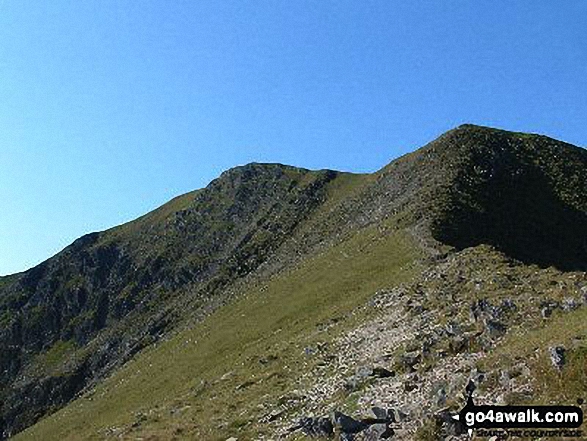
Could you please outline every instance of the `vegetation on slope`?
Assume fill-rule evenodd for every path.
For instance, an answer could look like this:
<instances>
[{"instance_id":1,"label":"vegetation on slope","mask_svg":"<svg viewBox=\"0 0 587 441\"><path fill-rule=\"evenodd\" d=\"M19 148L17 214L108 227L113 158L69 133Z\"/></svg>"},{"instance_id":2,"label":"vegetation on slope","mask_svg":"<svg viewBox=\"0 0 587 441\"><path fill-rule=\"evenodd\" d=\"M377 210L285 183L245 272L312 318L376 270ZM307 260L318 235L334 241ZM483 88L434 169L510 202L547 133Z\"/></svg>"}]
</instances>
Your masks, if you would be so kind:
<instances>
[{"instance_id":1,"label":"vegetation on slope","mask_svg":"<svg viewBox=\"0 0 587 441\"><path fill-rule=\"evenodd\" d=\"M309 216L328 200L329 186L338 179L346 180L346 176L328 171L317 172L277 165L252 164L228 171L203 190L184 195L152 213L126 225L101 233L93 233L79 239L59 254L31 270L13 277L0 291L0 315L3 325L0 329L0 369L3 373L0 382L0 437L26 427L45 413L63 405L85 386L97 380L150 344L191 317L201 316L226 301L231 285L251 274L277 250ZM71 346L79 349L68 358L64 357L59 376L43 366L44 354L59 342L72 342Z\"/></svg>"},{"instance_id":2,"label":"vegetation on slope","mask_svg":"<svg viewBox=\"0 0 587 441\"><path fill-rule=\"evenodd\" d=\"M417 270L415 259L419 256L410 237L399 231L381 233L375 227L361 232L339 245L303 262L297 268L275 278L265 285L257 286L240 299L221 309L193 328L147 349L91 392L55 414L22 433L13 439L101 439L116 435L128 440L143 436L155 439L226 439L233 434L251 440L263 428L258 423L287 390L290 383L309 368L313 360L305 355L304 348L329 341L354 321L353 311L380 288L409 280Z\"/></svg>"}]
</instances>

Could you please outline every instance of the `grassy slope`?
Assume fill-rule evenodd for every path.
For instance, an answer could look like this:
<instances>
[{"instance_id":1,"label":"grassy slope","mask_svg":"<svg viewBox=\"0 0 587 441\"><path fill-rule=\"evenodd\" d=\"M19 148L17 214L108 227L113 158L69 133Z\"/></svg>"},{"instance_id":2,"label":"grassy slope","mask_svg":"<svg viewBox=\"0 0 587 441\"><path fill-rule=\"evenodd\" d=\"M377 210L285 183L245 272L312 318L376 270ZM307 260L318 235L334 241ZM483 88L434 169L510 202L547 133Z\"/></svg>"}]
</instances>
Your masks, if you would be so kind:
<instances>
[{"instance_id":1,"label":"grassy slope","mask_svg":"<svg viewBox=\"0 0 587 441\"><path fill-rule=\"evenodd\" d=\"M170 439L196 436L200 439L225 439L232 435L248 437L263 429L256 422L263 412L257 405L275 401L291 381L308 368L303 348L318 341L326 342L353 320L350 313L378 289L405 281L417 271L415 260L419 254L409 236L401 231L386 233L371 227L358 233L343 243L305 261L296 269L275 278L266 286L252 288L244 297L222 309L192 329L183 332L170 340L147 349L92 392L14 438L40 440L67 439L101 439L108 435L123 434L131 440L140 435L150 435L152 439ZM325 332L317 332L317 326L334 318L344 318ZM258 361L264 357L273 360L263 364ZM223 374L231 372L227 379L219 381Z\"/></svg>"},{"instance_id":2,"label":"grassy slope","mask_svg":"<svg viewBox=\"0 0 587 441\"><path fill-rule=\"evenodd\" d=\"M483 363L484 366L497 364L506 368L514 364L518 360L528 360L534 376L534 393L530 400L523 397L511 397L512 402L531 402L535 404L566 404L573 405L578 398L587 399L587 308L581 308L570 313L559 312L550 320L530 329L522 327L509 335ZM552 367L548 351L548 347L561 345L567 349L565 367L561 373Z\"/></svg>"}]
</instances>

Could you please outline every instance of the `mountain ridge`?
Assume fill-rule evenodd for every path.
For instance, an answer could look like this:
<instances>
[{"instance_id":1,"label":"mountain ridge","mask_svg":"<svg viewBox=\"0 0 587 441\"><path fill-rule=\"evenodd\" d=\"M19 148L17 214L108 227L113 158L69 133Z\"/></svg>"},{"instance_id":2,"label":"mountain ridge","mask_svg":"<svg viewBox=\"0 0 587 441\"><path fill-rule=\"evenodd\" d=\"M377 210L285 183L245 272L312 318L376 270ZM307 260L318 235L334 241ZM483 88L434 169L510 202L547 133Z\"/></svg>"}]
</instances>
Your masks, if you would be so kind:
<instances>
[{"instance_id":1,"label":"mountain ridge","mask_svg":"<svg viewBox=\"0 0 587 441\"><path fill-rule=\"evenodd\" d=\"M431 259L440 259L448 252L488 244L525 264L560 267L563 271L584 270L587 259L587 248L576 236L587 229L587 198L580 188L586 188L587 152L547 137L515 133L466 124L450 131L420 149L395 160L374 174L355 174L324 170L313 171L288 165L252 163L227 170L205 188L176 197L163 206L135 220L112 229L83 236L55 256L29 271L0 279L0 347L7 356L0 360L0 368L4 374L0 387L0 431L4 436L18 431L65 404L82 391L89 390L145 348L151 347L167 334L201 320L233 301L250 286L261 284L294 270L307 260L376 229L381 239L406 229ZM499 201L512 197L505 189L522 190L512 203L500 206ZM506 215L515 222L504 225L497 221ZM535 183L541 191L536 196Z\"/></svg>"}]
</instances>

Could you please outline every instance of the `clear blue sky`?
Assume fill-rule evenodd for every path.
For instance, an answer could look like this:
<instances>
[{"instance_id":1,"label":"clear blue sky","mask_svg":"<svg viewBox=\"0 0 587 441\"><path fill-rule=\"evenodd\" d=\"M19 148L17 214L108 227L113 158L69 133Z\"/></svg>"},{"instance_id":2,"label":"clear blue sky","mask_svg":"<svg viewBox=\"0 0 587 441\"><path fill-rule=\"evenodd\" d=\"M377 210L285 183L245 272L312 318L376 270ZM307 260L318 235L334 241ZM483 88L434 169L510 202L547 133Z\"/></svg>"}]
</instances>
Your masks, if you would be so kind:
<instances>
[{"instance_id":1,"label":"clear blue sky","mask_svg":"<svg viewBox=\"0 0 587 441\"><path fill-rule=\"evenodd\" d=\"M311 168L330 168L360 172L373 172L394 158L420 146L453 126L467 122L546 134L583 146L587 143L587 1L518 0L368 1L140 1L122 0L68 1L4 0L0 6L0 275L21 271L51 256L83 233L104 229L137 217L181 193L204 186L226 168L253 161L279 162Z\"/></svg>"}]
</instances>

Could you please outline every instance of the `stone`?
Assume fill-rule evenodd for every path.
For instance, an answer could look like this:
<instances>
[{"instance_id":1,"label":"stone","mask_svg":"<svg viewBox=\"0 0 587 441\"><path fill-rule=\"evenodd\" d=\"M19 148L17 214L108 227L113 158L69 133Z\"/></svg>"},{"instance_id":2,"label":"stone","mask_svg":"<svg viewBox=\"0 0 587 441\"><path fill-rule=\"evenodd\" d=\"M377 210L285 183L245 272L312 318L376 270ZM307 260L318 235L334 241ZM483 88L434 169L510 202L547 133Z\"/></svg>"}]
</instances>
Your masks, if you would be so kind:
<instances>
[{"instance_id":1,"label":"stone","mask_svg":"<svg viewBox=\"0 0 587 441\"><path fill-rule=\"evenodd\" d=\"M436 392L434 399L434 403L436 407L442 407L446 406L447 396L445 388L440 387Z\"/></svg>"},{"instance_id":2,"label":"stone","mask_svg":"<svg viewBox=\"0 0 587 441\"><path fill-rule=\"evenodd\" d=\"M408 380L404 384L404 391L407 392L411 392L417 389L418 388L418 384L416 382Z\"/></svg>"},{"instance_id":3,"label":"stone","mask_svg":"<svg viewBox=\"0 0 587 441\"><path fill-rule=\"evenodd\" d=\"M335 411L334 414L334 419L335 425L342 433L346 433L353 434L358 433L365 430L369 425L361 421L355 419L341 412Z\"/></svg>"},{"instance_id":4,"label":"stone","mask_svg":"<svg viewBox=\"0 0 587 441\"><path fill-rule=\"evenodd\" d=\"M406 353L401 356L400 361L401 366L405 368L407 370L406 371L410 372L414 370L414 366L420 362L421 360L421 355L417 352L412 352L410 353Z\"/></svg>"},{"instance_id":5,"label":"stone","mask_svg":"<svg viewBox=\"0 0 587 441\"><path fill-rule=\"evenodd\" d=\"M389 378L395 376L395 372L387 370L386 368L380 367L374 367L372 371L372 376L379 378Z\"/></svg>"},{"instance_id":6,"label":"stone","mask_svg":"<svg viewBox=\"0 0 587 441\"><path fill-rule=\"evenodd\" d=\"M580 306L579 302L578 302L573 298L565 298L562 303L561 306L564 311L571 311L579 308Z\"/></svg>"},{"instance_id":7,"label":"stone","mask_svg":"<svg viewBox=\"0 0 587 441\"><path fill-rule=\"evenodd\" d=\"M500 306L501 309L505 311L513 311L517 310L517 306L513 299L509 299L511 298L507 298L503 300Z\"/></svg>"},{"instance_id":8,"label":"stone","mask_svg":"<svg viewBox=\"0 0 587 441\"><path fill-rule=\"evenodd\" d=\"M320 417L316 418L312 417L305 417L300 420L298 426L297 426L289 430L291 431L299 429L306 435L312 437L331 437L334 433L334 428L332 423L330 419L326 417Z\"/></svg>"},{"instance_id":9,"label":"stone","mask_svg":"<svg viewBox=\"0 0 587 441\"><path fill-rule=\"evenodd\" d=\"M565 363L565 355L566 349L562 346L553 346L549 348L550 359L553 365L556 369L561 370Z\"/></svg>"},{"instance_id":10,"label":"stone","mask_svg":"<svg viewBox=\"0 0 587 441\"><path fill-rule=\"evenodd\" d=\"M489 334L491 338L498 338L502 336L506 333L507 329L507 327L502 323L498 321L494 320L487 320L485 324L485 327Z\"/></svg>"}]
</instances>

